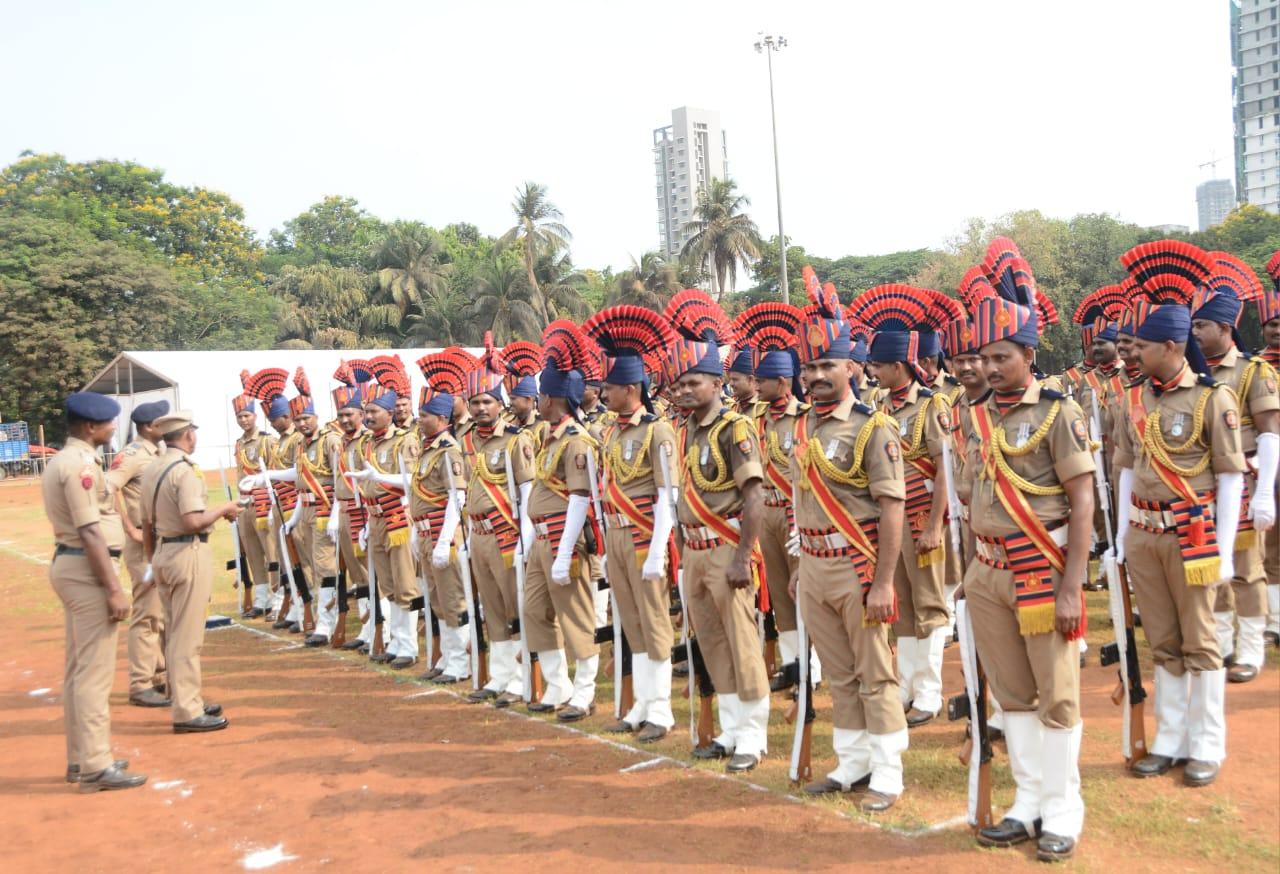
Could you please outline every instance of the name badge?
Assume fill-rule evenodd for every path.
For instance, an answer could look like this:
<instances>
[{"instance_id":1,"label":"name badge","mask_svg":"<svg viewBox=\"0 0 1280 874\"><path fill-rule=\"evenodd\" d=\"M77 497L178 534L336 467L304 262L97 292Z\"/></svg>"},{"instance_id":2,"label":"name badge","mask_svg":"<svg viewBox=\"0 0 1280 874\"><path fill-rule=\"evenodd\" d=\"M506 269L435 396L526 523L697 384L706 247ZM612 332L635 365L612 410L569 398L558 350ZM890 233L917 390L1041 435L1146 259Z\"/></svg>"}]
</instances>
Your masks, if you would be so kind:
<instances>
[{"instance_id":1,"label":"name badge","mask_svg":"<svg viewBox=\"0 0 1280 874\"><path fill-rule=\"evenodd\" d=\"M1175 417L1171 429L1171 434L1177 438L1183 435L1186 418L1183 413L1178 413Z\"/></svg>"},{"instance_id":2,"label":"name badge","mask_svg":"<svg viewBox=\"0 0 1280 874\"><path fill-rule=\"evenodd\" d=\"M632 440L624 441L624 460L629 461L633 459L636 447L636 442Z\"/></svg>"},{"instance_id":3,"label":"name badge","mask_svg":"<svg viewBox=\"0 0 1280 874\"><path fill-rule=\"evenodd\" d=\"M378 453L379 462L384 465L389 462L389 457L387 452L384 450Z\"/></svg>"},{"instance_id":4,"label":"name badge","mask_svg":"<svg viewBox=\"0 0 1280 874\"><path fill-rule=\"evenodd\" d=\"M490 459L490 465L496 467L500 463L501 459L501 450L492 453Z\"/></svg>"},{"instance_id":5,"label":"name badge","mask_svg":"<svg viewBox=\"0 0 1280 874\"><path fill-rule=\"evenodd\" d=\"M793 444L793 436L789 433L785 434L782 443L782 447L784 451L790 450Z\"/></svg>"},{"instance_id":6,"label":"name badge","mask_svg":"<svg viewBox=\"0 0 1280 874\"><path fill-rule=\"evenodd\" d=\"M904 420L899 423L900 436L906 436L908 432L908 422Z\"/></svg>"},{"instance_id":7,"label":"name badge","mask_svg":"<svg viewBox=\"0 0 1280 874\"><path fill-rule=\"evenodd\" d=\"M700 464L705 465L709 462L710 449L709 444L707 445L703 445L700 457Z\"/></svg>"},{"instance_id":8,"label":"name badge","mask_svg":"<svg viewBox=\"0 0 1280 874\"><path fill-rule=\"evenodd\" d=\"M836 439L832 439L828 444L825 451L825 455L828 460L830 460L834 458L839 448L839 441Z\"/></svg>"},{"instance_id":9,"label":"name badge","mask_svg":"<svg viewBox=\"0 0 1280 874\"><path fill-rule=\"evenodd\" d=\"M1030 423L1025 422L1019 425L1015 443L1017 448L1022 448L1028 442L1030 434Z\"/></svg>"}]
</instances>

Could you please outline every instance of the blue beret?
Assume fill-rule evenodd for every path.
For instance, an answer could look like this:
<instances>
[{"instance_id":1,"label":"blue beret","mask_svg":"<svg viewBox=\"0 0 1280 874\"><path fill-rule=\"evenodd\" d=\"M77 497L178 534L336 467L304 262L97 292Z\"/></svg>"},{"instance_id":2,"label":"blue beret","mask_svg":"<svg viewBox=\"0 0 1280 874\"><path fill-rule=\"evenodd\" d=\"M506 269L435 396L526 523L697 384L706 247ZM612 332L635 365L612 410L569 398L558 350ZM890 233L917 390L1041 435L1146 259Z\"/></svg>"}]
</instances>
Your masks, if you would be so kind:
<instances>
[{"instance_id":1,"label":"blue beret","mask_svg":"<svg viewBox=\"0 0 1280 874\"><path fill-rule=\"evenodd\" d=\"M521 397L536 398L538 394L538 386L535 377L531 376L525 376L520 379L511 391L511 397Z\"/></svg>"},{"instance_id":2,"label":"blue beret","mask_svg":"<svg viewBox=\"0 0 1280 874\"><path fill-rule=\"evenodd\" d=\"M119 404L112 398L93 392L78 392L71 395L66 399L65 406L67 414L81 419L98 422L103 422L115 419L119 414L121 409Z\"/></svg>"},{"instance_id":3,"label":"blue beret","mask_svg":"<svg viewBox=\"0 0 1280 874\"><path fill-rule=\"evenodd\" d=\"M138 405L131 414L131 420L136 424L144 424L153 422L169 412L170 406L168 400L161 400Z\"/></svg>"}]
</instances>

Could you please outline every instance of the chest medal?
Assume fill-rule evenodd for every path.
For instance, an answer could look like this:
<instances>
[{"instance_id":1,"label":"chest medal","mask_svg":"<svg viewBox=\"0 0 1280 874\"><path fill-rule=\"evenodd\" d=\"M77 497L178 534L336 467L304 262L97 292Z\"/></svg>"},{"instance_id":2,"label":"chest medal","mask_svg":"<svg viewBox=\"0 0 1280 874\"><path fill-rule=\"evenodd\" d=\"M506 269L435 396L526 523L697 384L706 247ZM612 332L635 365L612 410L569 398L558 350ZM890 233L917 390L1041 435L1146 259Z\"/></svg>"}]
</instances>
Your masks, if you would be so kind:
<instances>
[{"instance_id":1,"label":"chest medal","mask_svg":"<svg viewBox=\"0 0 1280 874\"><path fill-rule=\"evenodd\" d=\"M704 466L708 463L710 454L710 449L709 445L703 445L700 458L700 464Z\"/></svg>"},{"instance_id":2,"label":"chest medal","mask_svg":"<svg viewBox=\"0 0 1280 874\"><path fill-rule=\"evenodd\" d=\"M1180 437L1183 435L1185 423L1185 415L1179 412L1175 417L1171 429L1171 434L1175 437Z\"/></svg>"},{"instance_id":3,"label":"chest medal","mask_svg":"<svg viewBox=\"0 0 1280 874\"><path fill-rule=\"evenodd\" d=\"M1025 446L1029 439L1030 435L1030 423L1025 422L1020 424L1017 433L1015 444L1017 448L1021 448Z\"/></svg>"}]
</instances>

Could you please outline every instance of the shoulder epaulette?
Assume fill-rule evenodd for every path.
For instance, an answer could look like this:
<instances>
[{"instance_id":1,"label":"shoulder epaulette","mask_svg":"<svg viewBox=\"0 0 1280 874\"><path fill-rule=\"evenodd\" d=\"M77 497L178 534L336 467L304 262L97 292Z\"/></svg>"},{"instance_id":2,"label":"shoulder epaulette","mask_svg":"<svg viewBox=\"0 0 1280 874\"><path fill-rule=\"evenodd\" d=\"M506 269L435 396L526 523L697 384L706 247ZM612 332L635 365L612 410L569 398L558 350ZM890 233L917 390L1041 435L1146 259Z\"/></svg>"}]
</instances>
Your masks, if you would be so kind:
<instances>
[{"instance_id":1,"label":"shoulder epaulette","mask_svg":"<svg viewBox=\"0 0 1280 874\"><path fill-rule=\"evenodd\" d=\"M1199 374L1198 384L1212 388L1215 387L1226 387L1224 383L1220 383L1211 376L1206 374Z\"/></svg>"},{"instance_id":2,"label":"shoulder epaulette","mask_svg":"<svg viewBox=\"0 0 1280 874\"><path fill-rule=\"evenodd\" d=\"M919 397L928 398L935 396L935 391L927 387L922 386L919 390L918 395Z\"/></svg>"},{"instance_id":3,"label":"shoulder epaulette","mask_svg":"<svg viewBox=\"0 0 1280 874\"><path fill-rule=\"evenodd\" d=\"M869 416L875 414L875 409L872 407L860 401L855 401L852 408L855 411Z\"/></svg>"},{"instance_id":4,"label":"shoulder epaulette","mask_svg":"<svg viewBox=\"0 0 1280 874\"><path fill-rule=\"evenodd\" d=\"M730 408L726 406L721 408L721 416L730 422L747 419L747 417L740 413L730 409Z\"/></svg>"},{"instance_id":5,"label":"shoulder epaulette","mask_svg":"<svg viewBox=\"0 0 1280 874\"><path fill-rule=\"evenodd\" d=\"M658 421L660 417L654 414L646 412L641 415L641 422L648 423Z\"/></svg>"},{"instance_id":6,"label":"shoulder epaulette","mask_svg":"<svg viewBox=\"0 0 1280 874\"><path fill-rule=\"evenodd\" d=\"M1053 389L1042 387L1040 391L1040 398L1056 401L1066 399L1067 396L1063 393Z\"/></svg>"},{"instance_id":7,"label":"shoulder epaulette","mask_svg":"<svg viewBox=\"0 0 1280 874\"><path fill-rule=\"evenodd\" d=\"M804 414L808 412L812 407L811 403L803 402L798 402L797 411L798 414ZM857 403L856 399L854 403Z\"/></svg>"},{"instance_id":8,"label":"shoulder epaulette","mask_svg":"<svg viewBox=\"0 0 1280 874\"><path fill-rule=\"evenodd\" d=\"M264 431L260 431L258 434L259 437L268 437L268 438L272 436L269 432Z\"/></svg>"}]
</instances>

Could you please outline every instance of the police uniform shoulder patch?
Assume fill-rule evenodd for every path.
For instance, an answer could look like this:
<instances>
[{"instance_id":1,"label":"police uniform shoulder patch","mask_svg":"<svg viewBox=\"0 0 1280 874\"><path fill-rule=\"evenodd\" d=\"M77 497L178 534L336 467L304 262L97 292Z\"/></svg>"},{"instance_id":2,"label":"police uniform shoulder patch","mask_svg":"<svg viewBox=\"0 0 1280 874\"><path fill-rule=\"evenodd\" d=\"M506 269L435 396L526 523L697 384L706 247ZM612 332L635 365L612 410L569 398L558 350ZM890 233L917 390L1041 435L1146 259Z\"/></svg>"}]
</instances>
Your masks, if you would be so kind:
<instances>
[{"instance_id":1,"label":"police uniform shoulder patch","mask_svg":"<svg viewBox=\"0 0 1280 874\"><path fill-rule=\"evenodd\" d=\"M532 461L534 457L533 447L531 445L528 441L521 441L521 446L522 454L527 461Z\"/></svg>"},{"instance_id":2,"label":"police uniform shoulder patch","mask_svg":"<svg viewBox=\"0 0 1280 874\"><path fill-rule=\"evenodd\" d=\"M574 460L575 467L579 470L585 470L587 466L587 459L586 454L580 452L575 455Z\"/></svg>"},{"instance_id":3,"label":"police uniform shoulder patch","mask_svg":"<svg viewBox=\"0 0 1280 874\"><path fill-rule=\"evenodd\" d=\"M936 414L936 418L943 431L950 431L952 426L951 418L949 412L941 411Z\"/></svg>"},{"instance_id":4,"label":"police uniform shoulder patch","mask_svg":"<svg viewBox=\"0 0 1280 874\"><path fill-rule=\"evenodd\" d=\"M1087 440L1087 433L1084 421L1078 418L1072 422L1072 430L1075 437L1082 443Z\"/></svg>"},{"instance_id":5,"label":"police uniform shoulder patch","mask_svg":"<svg viewBox=\"0 0 1280 874\"><path fill-rule=\"evenodd\" d=\"M649 423L654 422L658 420L658 416L654 414L645 412L647 413L642 414L640 421L644 423Z\"/></svg>"},{"instance_id":6,"label":"police uniform shoulder patch","mask_svg":"<svg viewBox=\"0 0 1280 874\"><path fill-rule=\"evenodd\" d=\"M1236 430L1239 424L1238 415L1234 409L1229 409L1223 412L1224 425L1229 430Z\"/></svg>"},{"instance_id":7,"label":"police uniform shoulder patch","mask_svg":"<svg viewBox=\"0 0 1280 874\"><path fill-rule=\"evenodd\" d=\"M900 450L899 441L895 440L887 440L884 445L886 454L890 461L896 463L900 457Z\"/></svg>"}]
</instances>

